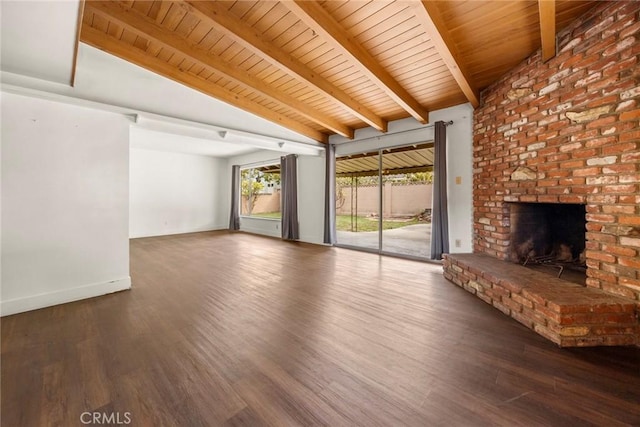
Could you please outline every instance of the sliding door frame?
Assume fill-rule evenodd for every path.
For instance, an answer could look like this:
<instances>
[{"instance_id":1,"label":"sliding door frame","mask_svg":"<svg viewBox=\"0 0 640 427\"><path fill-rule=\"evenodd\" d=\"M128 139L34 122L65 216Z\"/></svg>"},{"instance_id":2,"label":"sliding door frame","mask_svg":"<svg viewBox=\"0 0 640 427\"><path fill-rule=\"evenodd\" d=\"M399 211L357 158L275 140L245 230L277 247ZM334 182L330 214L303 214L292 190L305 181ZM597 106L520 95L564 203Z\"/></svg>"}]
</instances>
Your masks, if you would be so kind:
<instances>
[{"instance_id":1,"label":"sliding door frame","mask_svg":"<svg viewBox=\"0 0 640 427\"><path fill-rule=\"evenodd\" d=\"M427 257L384 251L383 248L383 210L384 206L383 195L382 174L383 170L383 155L385 150L392 148L399 148L410 147L416 145L415 143L404 143L400 144L395 144L383 147L377 148L378 156L378 242L378 249L361 246L342 244L337 237L334 246L342 248L355 250L406 259L428 262L440 264L440 261L435 261ZM336 209L332 215L337 216ZM370 151L375 151L375 149ZM353 192L353 187L351 191Z\"/></svg>"}]
</instances>

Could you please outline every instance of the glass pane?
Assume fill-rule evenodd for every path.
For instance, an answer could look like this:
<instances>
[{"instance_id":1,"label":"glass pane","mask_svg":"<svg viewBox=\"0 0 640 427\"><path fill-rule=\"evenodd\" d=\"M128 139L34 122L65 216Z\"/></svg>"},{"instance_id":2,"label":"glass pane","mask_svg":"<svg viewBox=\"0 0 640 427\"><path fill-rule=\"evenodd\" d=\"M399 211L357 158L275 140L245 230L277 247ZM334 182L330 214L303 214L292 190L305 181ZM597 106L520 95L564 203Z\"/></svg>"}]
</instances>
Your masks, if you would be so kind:
<instances>
[{"instance_id":1,"label":"glass pane","mask_svg":"<svg viewBox=\"0 0 640 427\"><path fill-rule=\"evenodd\" d=\"M242 197L241 204L241 215L264 218L273 218L277 219L281 218L280 191L280 175L279 164L275 165L269 165L253 168L241 169L241 191Z\"/></svg>"},{"instance_id":2,"label":"glass pane","mask_svg":"<svg viewBox=\"0 0 640 427\"><path fill-rule=\"evenodd\" d=\"M379 155L370 153L336 160L336 218L337 240L338 244L378 250L379 246L379 183L378 171L379 167Z\"/></svg>"},{"instance_id":3,"label":"glass pane","mask_svg":"<svg viewBox=\"0 0 640 427\"><path fill-rule=\"evenodd\" d=\"M433 148L426 145L421 145L415 148L390 150L383 153L382 163L383 169L382 185L383 192L382 251L390 253L426 258L430 257L430 246L433 172L432 174Z\"/></svg>"}]
</instances>

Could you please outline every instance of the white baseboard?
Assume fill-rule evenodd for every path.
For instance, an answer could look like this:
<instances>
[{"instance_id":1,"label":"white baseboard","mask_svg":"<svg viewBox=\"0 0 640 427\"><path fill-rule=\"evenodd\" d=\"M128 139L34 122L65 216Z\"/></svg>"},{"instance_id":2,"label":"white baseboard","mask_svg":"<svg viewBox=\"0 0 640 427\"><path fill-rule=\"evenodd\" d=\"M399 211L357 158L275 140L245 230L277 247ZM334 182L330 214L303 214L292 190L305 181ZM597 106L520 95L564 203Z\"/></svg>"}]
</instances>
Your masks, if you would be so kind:
<instances>
[{"instance_id":1,"label":"white baseboard","mask_svg":"<svg viewBox=\"0 0 640 427\"><path fill-rule=\"evenodd\" d=\"M323 241L323 236L317 237L319 236L309 235L303 235L301 234L298 240L301 242L320 245L325 245Z\"/></svg>"},{"instance_id":2,"label":"white baseboard","mask_svg":"<svg viewBox=\"0 0 640 427\"><path fill-rule=\"evenodd\" d=\"M262 235L270 237L280 238L281 234L280 230L266 230L261 228L255 227L251 227L243 226L240 228L240 232L241 231L253 234Z\"/></svg>"},{"instance_id":3,"label":"white baseboard","mask_svg":"<svg viewBox=\"0 0 640 427\"><path fill-rule=\"evenodd\" d=\"M131 279L128 275L127 277L100 283L91 284L78 287L14 299L0 302L0 316L5 316L70 302L103 295L124 290L131 288Z\"/></svg>"},{"instance_id":4,"label":"white baseboard","mask_svg":"<svg viewBox=\"0 0 640 427\"><path fill-rule=\"evenodd\" d=\"M141 233L135 232L130 233L129 239L139 238L164 236L193 233L198 232L214 231L228 229L228 224L224 225L215 225L211 226L195 227L187 229L180 229L162 230L150 232L145 232Z\"/></svg>"}]
</instances>

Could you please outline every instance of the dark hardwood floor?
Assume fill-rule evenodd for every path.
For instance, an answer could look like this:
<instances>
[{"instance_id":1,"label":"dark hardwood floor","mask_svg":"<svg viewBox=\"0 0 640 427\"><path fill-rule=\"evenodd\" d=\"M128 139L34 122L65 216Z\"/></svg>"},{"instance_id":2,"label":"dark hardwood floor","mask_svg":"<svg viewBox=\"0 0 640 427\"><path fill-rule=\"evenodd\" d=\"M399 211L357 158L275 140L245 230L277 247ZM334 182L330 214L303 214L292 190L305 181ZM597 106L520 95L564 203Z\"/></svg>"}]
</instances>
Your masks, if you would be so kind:
<instances>
[{"instance_id":1,"label":"dark hardwood floor","mask_svg":"<svg viewBox=\"0 0 640 427\"><path fill-rule=\"evenodd\" d=\"M330 426L575 425L640 425L640 348L598 348L562 350L443 278L440 266L336 248L286 242L242 233L212 232L131 241L132 290L97 298L2 318L1 378L2 426L80 426L83 411L117 415L137 426L326 425Z\"/></svg>"}]
</instances>

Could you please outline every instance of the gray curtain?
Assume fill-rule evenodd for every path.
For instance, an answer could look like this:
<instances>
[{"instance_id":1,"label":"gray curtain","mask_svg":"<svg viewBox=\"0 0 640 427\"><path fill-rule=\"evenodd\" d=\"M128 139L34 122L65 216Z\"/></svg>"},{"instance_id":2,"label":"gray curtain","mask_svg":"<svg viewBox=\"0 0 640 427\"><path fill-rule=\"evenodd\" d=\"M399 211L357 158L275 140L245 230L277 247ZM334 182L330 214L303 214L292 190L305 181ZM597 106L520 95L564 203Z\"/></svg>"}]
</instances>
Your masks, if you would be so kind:
<instances>
[{"instance_id":1,"label":"gray curtain","mask_svg":"<svg viewBox=\"0 0 640 427\"><path fill-rule=\"evenodd\" d=\"M239 230L240 228L239 210L240 194L240 165L232 165L232 172L231 205L229 226L229 230Z\"/></svg>"},{"instance_id":2,"label":"gray curtain","mask_svg":"<svg viewBox=\"0 0 640 427\"><path fill-rule=\"evenodd\" d=\"M434 159L434 176L433 199L432 224L431 249L431 259L442 259L442 254L449 252L448 214L447 199L447 183L446 160L446 127L444 121L439 121L435 123Z\"/></svg>"},{"instance_id":3,"label":"gray curtain","mask_svg":"<svg viewBox=\"0 0 640 427\"><path fill-rule=\"evenodd\" d=\"M281 186L282 190L281 197L282 225L282 239L289 240L297 240L299 236L297 196L297 155L288 155L281 158Z\"/></svg>"},{"instance_id":4,"label":"gray curtain","mask_svg":"<svg viewBox=\"0 0 640 427\"><path fill-rule=\"evenodd\" d=\"M324 227L324 243L332 245L336 243L336 228L335 219L336 205L335 190L336 186L335 179L336 168L335 159L335 146L327 143L325 153L326 157L325 190L325 204Z\"/></svg>"}]
</instances>

